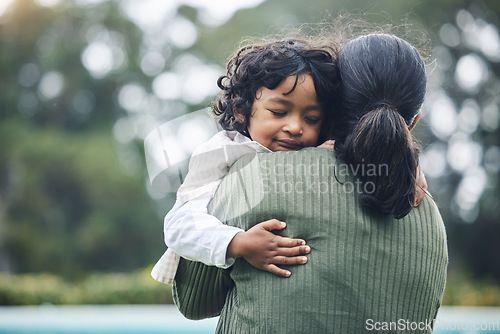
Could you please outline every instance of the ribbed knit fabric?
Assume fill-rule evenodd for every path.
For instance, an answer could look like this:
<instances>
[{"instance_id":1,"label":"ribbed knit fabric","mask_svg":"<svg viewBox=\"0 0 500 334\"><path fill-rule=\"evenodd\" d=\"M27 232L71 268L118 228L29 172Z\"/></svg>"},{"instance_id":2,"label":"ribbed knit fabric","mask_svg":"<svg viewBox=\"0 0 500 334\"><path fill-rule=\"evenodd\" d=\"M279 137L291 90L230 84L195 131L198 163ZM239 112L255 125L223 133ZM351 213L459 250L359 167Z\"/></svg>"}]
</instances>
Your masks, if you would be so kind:
<instances>
[{"instance_id":1,"label":"ribbed knit fabric","mask_svg":"<svg viewBox=\"0 0 500 334\"><path fill-rule=\"evenodd\" d=\"M208 210L228 224L247 229L257 223L274 218L287 222L287 226L279 235L304 239L311 248L307 264L287 267L292 273L291 277L283 278L254 268L241 258L236 261L230 274L236 285L230 292L220 317L216 333L370 333L383 328L393 328L383 333L426 333L431 326L422 327L434 319L440 306L444 290L448 258L445 229L436 204L428 197L404 219L396 220L389 216L366 211L358 204L356 188L363 186L346 173L347 168L336 161L333 149L311 148L295 152L248 155L239 160L223 180ZM421 330L414 330L417 325Z\"/></svg>"}]
</instances>

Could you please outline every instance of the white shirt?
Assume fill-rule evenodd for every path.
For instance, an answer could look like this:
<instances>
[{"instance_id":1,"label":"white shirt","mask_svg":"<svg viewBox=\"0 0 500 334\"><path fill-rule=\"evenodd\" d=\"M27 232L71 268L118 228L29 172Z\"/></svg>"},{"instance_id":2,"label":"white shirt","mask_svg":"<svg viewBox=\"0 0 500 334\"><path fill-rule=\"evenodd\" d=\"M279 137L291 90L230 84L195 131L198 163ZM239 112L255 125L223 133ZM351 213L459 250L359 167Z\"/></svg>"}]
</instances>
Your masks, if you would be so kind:
<instances>
[{"instance_id":1,"label":"white shirt","mask_svg":"<svg viewBox=\"0 0 500 334\"><path fill-rule=\"evenodd\" d=\"M189 163L189 170L183 183L178 190L176 203L166 216L164 222L164 228L165 242L168 248L152 270L152 276L158 281L168 284L172 283L177 269L180 256L190 260L198 261L226 269L234 263L234 259L226 256L227 247L235 234L244 231L238 228L225 225L217 218L207 213L207 207L223 177L228 173L229 169L238 159L247 154L259 152L271 152L269 149L241 134L235 131L220 131L208 141L197 148L193 154Z\"/></svg>"}]
</instances>

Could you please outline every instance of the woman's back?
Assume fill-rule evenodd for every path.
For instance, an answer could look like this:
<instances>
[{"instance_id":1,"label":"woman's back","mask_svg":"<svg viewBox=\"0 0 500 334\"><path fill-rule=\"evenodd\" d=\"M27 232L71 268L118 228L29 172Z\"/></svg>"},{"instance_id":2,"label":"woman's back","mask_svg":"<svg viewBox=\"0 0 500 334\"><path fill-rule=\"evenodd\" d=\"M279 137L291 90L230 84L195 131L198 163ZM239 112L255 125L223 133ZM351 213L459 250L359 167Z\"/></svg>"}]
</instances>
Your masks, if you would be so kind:
<instances>
[{"instance_id":1,"label":"woman's back","mask_svg":"<svg viewBox=\"0 0 500 334\"><path fill-rule=\"evenodd\" d=\"M218 333L358 333L378 329L409 330L419 326L419 332L430 332L430 326L440 305L445 283L447 260L446 238L443 223L434 202L428 198L403 219L396 220L390 215L383 215L362 209L358 201L358 187L364 187L351 174L346 166L337 161L331 150L310 148L295 152L249 155L237 162L220 186L210 208L211 212L224 222L247 229L257 222L272 218L287 222L287 228L279 234L297 238L303 238L311 248L306 265L290 267L291 278L283 278L252 268L245 260L237 260L230 274L236 286L230 292L220 318Z\"/></svg>"}]
</instances>

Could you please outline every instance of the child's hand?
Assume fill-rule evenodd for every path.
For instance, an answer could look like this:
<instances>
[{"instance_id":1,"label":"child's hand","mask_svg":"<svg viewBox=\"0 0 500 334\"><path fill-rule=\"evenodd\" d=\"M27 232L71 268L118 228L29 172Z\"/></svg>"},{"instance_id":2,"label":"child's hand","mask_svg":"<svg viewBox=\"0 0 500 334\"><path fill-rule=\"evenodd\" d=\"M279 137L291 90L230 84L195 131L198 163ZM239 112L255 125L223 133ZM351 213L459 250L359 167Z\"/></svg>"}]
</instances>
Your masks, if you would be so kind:
<instances>
[{"instance_id":1,"label":"child's hand","mask_svg":"<svg viewBox=\"0 0 500 334\"><path fill-rule=\"evenodd\" d=\"M427 184L423 170L420 164L419 164L417 168L416 182L415 189L415 202L414 206L417 206L424 200L427 189Z\"/></svg>"},{"instance_id":2,"label":"child's hand","mask_svg":"<svg viewBox=\"0 0 500 334\"><path fill-rule=\"evenodd\" d=\"M334 148L335 140L328 140L326 141L322 144L317 147L325 148L329 148L332 149Z\"/></svg>"},{"instance_id":3,"label":"child's hand","mask_svg":"<svg viewBox=\"0 0 500 334\"><path fill-rule=\"evenodd\" d=\"M291 272L278 267L277 264L284 264L288 265L303 264L307 262L307 257L299 255L310 253L310 247L305 245L305 241L301 239L294 239L276 235L269 231L285 228L286 224L276 219L272 219L260 223L254 226L245 232L241 232L236 234L228 246L227 252L227 256L237 258L242 257L253 266L259 269L270 272L278 276L289 277Z\"/></svg>"}]
</instances>

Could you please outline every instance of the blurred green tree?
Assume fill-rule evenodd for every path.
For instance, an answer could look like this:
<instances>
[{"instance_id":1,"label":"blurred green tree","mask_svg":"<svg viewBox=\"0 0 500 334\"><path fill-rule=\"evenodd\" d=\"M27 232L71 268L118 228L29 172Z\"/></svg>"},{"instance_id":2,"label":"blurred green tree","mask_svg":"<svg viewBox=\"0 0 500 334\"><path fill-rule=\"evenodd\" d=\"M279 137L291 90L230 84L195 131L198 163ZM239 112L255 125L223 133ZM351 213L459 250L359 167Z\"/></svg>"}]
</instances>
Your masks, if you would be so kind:
<instances>
[{"instance_id":1,"label":"blurred green tree","mask_svg":"<svg viewBox=\"0 0 500 334\"><path fill-rule=\"evenodd\" d=\"M28 1L15 1L1 19L0 40L0 92L0 140L3 144L0 153L0 271L35 272L48 271L72 277L91 270L112 271L126 271L151 264L162 250L161 223L144 185L144 170L142 162L142 142L137 139L121 146L114 138L112 130L117 118L126 114L115 102L117 89L130 79L149 85L150 79L139 70L135 61L142 36L140 29L123 16L116 2L104 2L93 6L81 7L72 2L61 3L58 8L47 8ZM96 53L92 59L87 59L88 53Z\"/></svg>"},{"instance_id":2,"label":"blurred green tree","mask_svg":"<svg viewBox=\"0 0 500 334\"><path fill-rule=\"evenodd\" d=\"M473 2L466 7L455 10L451 19L440 26L437 32L440 42L434 49L436 72L434 86L438 89L429 95L431 102L428 109L428 133L432 139L423 157L430 170L438 171L430 178L432 189L441 205L447 224L452 266L463 266L471 271L476 277L489 276L500 280L500 245L497 240L500 235L500 184L499 180L500 158L500 63L499 2L490 3L491 7L486 7L484 2Z\"/></svg>"}]
</instances>

